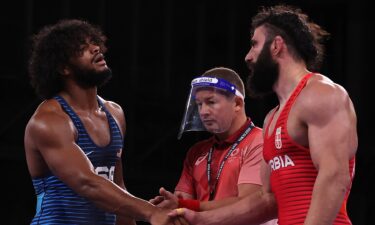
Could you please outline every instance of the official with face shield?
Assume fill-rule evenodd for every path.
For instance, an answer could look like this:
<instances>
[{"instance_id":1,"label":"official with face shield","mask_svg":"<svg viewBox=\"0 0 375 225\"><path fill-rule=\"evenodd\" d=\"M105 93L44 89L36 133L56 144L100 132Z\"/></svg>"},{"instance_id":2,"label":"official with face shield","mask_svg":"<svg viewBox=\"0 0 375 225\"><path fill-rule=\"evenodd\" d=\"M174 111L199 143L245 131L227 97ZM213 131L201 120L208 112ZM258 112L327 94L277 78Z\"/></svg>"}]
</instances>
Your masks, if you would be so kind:
<instances>
[{"instance_id":1,"label":"official with face shield","mask_svg":"<svg viewBox=\"0 0 375 225\"><path fill-rule=\"evenodd\" d=\"M214 134L220 134L229 130L230 124L232 118L227 116L231 107L225 108L224 104L214 104L217 103L222 103L225 97L228 101L224 103L234 103L236 96L243 100L244 98L243 94L237 90L235 85L232 84L224 79L220 78L204 76L193 79L191 83L191 90L187 102L184 117L182 121L180 131L178 137L180 139L184 131L208 131ZM225 117L222 121L219 119Z\"/></svg>"},{"instance_id":2,"label":"official with face shield","mask_svg":"<svg viewBox=\"0 0 375 225\"><path fill-rule=\"evenodd\" d=\"M255 193L261 189L260 168L263 145L262 130L254 125L245 112L244 96L245 96L244 85L239 75L234 71L228 68L218 67L207 71L201 76L192 80L190 93L187 100L185 111L178 136L179 139L185 131L206 131L212 134L210 138L197 143L190 148L185 159L182 173L174 194L161 188L160 195L151 200L151 202L165 208L187 208L199 211L209 210L233 203L248 195ZM276 221L270 221L264 224L276 224Z\"/></svg>"}]
</instances>

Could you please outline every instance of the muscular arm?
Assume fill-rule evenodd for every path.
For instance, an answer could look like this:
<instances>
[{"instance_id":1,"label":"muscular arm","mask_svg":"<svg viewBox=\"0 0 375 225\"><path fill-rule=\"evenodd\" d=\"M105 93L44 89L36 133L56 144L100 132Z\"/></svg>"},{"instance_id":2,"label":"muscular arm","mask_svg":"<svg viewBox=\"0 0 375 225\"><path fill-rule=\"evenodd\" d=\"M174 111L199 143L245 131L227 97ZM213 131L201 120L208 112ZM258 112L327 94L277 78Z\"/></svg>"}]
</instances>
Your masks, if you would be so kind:
<instances>
[{"instance_id":1,"label":"muscular arm","mask_svg":"<svg viewBox=\"0 0 375 225\"><path fill-rule=\"evenodd\" d=\"M349 171L349 160L354 157L357 147L356 118L353 106L347 93L340 86L329 83L319 83L314 87L323 98L309 97L307 93L306 110L302 115L302 119L307 124L308 130L308 141L313 162L318 171L318 175L314 186L311 204L305 222L306 225L320 224L318 225L332 224L338 213L343 202L351 182Z\"/></svg>"},{"instance_id":2,"label":"muscular arm","mask_svg":"<svg viewBox=\"0 0 375 225\"><path fill-rule=\"evenodd\" d=\"M140 220L150 221L152 215L159 210L149 203L130 194L115 184L96 174L91 163L75 142L74 130L70 121L67 117L57 113L46 112L48 113L38 112L30 121L26 129L25 138L25 147L34 149L26 149L26 151L38 151L47 165L48 169L78 194L92 201L95 205L107 211L112 212L125 217L133 217Z\"/></svg>"}]
</instances>

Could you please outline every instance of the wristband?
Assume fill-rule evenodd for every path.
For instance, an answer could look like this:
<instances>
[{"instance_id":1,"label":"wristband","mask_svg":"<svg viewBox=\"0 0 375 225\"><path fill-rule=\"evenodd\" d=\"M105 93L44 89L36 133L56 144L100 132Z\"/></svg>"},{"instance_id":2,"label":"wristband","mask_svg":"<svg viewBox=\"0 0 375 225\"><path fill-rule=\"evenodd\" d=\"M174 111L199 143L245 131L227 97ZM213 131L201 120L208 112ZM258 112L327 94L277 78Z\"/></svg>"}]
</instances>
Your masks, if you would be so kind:
<instances>
[{"instance_id":1,"label":"wristband","mask_svg":"<svg viewBox=\"0 0 375 225\"><path fill-rule=\"evenodd\" d=\"M200 211L200 201L192 199L185 199L179 198L178 203L178 208L185 208L190 209L194 211Z\"/></svg>"}]
</instances>

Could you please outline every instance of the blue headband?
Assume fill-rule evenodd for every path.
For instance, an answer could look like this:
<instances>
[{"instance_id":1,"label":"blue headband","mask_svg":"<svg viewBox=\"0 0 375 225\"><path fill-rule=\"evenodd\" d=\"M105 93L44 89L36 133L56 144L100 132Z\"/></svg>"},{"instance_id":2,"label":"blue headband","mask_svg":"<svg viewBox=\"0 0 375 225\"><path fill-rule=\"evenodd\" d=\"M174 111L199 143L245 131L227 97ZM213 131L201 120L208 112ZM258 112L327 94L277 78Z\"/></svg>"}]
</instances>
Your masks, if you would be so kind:
<instances>
[{"instance_id":1,"label":"blue headband","mask_svg":"<svg viewBox=\"0 0 375 225\"><path fill-rule=\"evenodd\" d=\"M227 91L231 93L244 99L244 96L237 90L236 86L232 84L226 80L221 78L211 77L200 77L193 79L191 83L192 89L194 88L201 87L210 87L219 88Z\"/></svg>"}]
</instances>

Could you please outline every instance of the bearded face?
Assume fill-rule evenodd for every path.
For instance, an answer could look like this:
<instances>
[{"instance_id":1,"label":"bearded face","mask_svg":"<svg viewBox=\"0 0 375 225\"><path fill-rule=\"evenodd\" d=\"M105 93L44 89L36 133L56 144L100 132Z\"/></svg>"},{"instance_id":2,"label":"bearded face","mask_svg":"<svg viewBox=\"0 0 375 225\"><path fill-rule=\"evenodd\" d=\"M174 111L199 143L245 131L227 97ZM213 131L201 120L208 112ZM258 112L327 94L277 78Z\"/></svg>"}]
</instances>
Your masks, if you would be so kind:
<instances>
[{"instance_id":1,"label":"bearded face","mask_svg":"<svg viewBox=\"0 0 375 225\"><path fill-rule=\"evenodd\" d=\"M82 66L75 65L71 65L71 67L74 73L74 78L79 85L86 88L93 87L98 86L96 87L100 87L102 86L110 80L112 76L112 72L110 68L106 68L102 70L96 70L93 68L86 68Z\"/></svg>"},{"instance_id":2,"label":"bearded face","mask_svg":"<svg viewBox=\"0 0 375 225\"><path fill-rule=\"evenodd\" d=\"M246 85L248 92L251 97L263 97L272 93L273 93L273 86L278 78L279 70L279 66L277 62L273 60L270 52L270 46L273 40L265 42L256 62L248 62L248 67L250 71Z\"/></svg>"}]
</instances>

